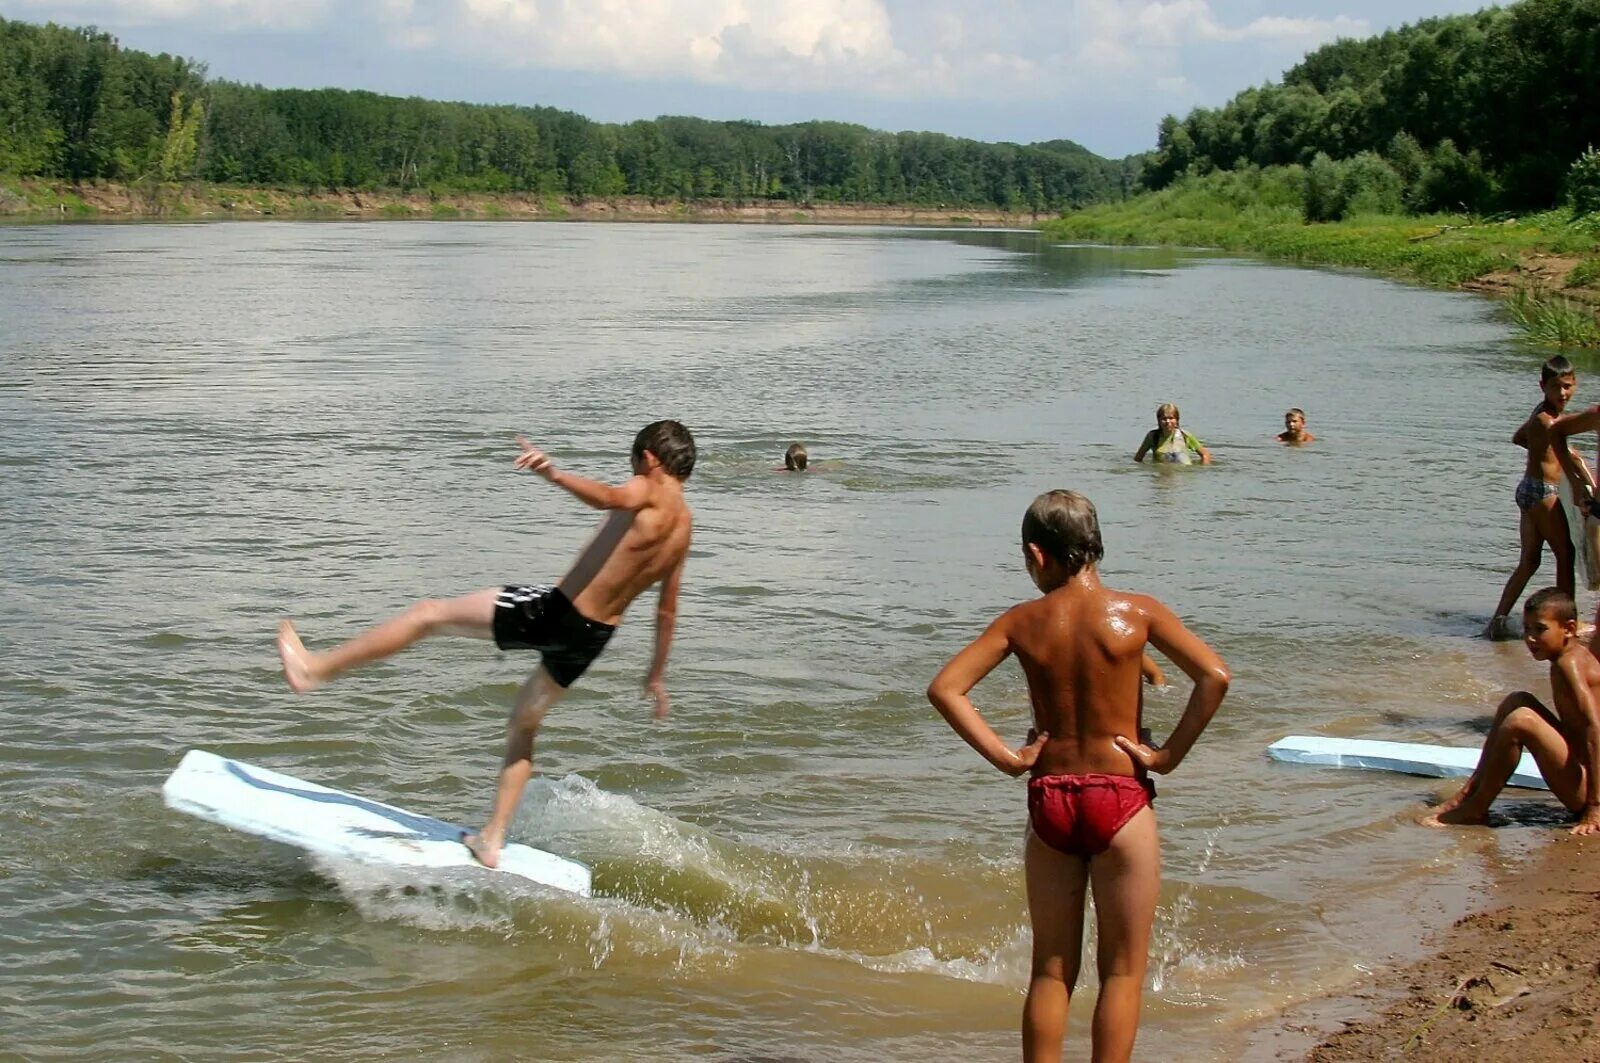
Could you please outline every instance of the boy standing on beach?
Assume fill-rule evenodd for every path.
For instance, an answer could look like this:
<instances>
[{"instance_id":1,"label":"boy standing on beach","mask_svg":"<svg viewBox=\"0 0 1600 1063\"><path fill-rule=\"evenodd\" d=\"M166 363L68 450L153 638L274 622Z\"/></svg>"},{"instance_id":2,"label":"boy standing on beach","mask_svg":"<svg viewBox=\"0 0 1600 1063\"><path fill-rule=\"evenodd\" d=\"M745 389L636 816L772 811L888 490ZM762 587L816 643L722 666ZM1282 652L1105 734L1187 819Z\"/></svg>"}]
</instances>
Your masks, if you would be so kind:
<instances>
[{"instance_id":1,"label":"boy standing on beach","mask_svg":"<svg viewBox=\"0 0 1600 1063\"><path fill-rule=\"evenodd\" d=\"M946 665L929 687L928 696L945 720L992 765L1009 775L1033 774L1028 787L1029 829L1025 853L1027 893L1034 938L1031 979L1022 1020L1025 1060L1059 1060L1070 998L1078 977L1087 888L1094 891L1099 931L1097 963L1101 987L1091 1026L1095 1060L1128 1060L1134 1043L1160 876L1160 855L1149 772L1164 774L1177 768L1216 710L1231 680L1224 662L1155 598L1110 590L1100 583L1097 566L1104 552L1095 506L1076 492L1057 490L1036 497L1022 521L1022 546L1027 573L1044 595L1010 608ZM1015 752L994 732L968 699L972 687L1013 653L1026 674L1037 736ZM1141 672L1147 643L1163 653L1196 682L1182 718L1164 746L1155 749L1141 741Z\"/></svg>"},{"instance_id":2,"label":"boy standing on beach","mask_svg":"<svg viewBox=\"0 0 1600 1063\"><path fill-rule=\"evenodd\" d=\"M632 478L616 487L559 471L546 455L518 436L522 451L514 466L531 471L608 515L558 585L490 588L450 600L418 602L400 614L336 648L319 654L306 650L288 619L279 628L278 649L289 686L300 694L352 668L387 657L424 638L444 634L493 639L500 648L540 650L543 663L520 688L509 718L505 754L491 816L480 832L463 836L463 842L483 865L495 868L507 831L529 778L535 736L544 716L603 649L629 604L648 587L660 583L654 652L644 684L660 719L669 710L664 675L693 520L682 490L696 460L695 442L687 429L676 421L656 421L638 432L631 449Z\"/></svg>"},{"instance_id":3,"label":"boy standing on beach","mask_svg":"<svg viewBox=\"0 0 1600 1063\"><path fill-rule=\"evenodd\" d=\"M1575 593L1574 551L1568 522L1559 495L1559 482L1564 473L1583 499L1592 492L1585 469L1581 471L1565 435L1552 431L1552 424L1559 418L1576 387L1575 371L1564 355L1548 359L1541 368L1541 388L1545 397L1513 435L1513 442L1527 450L1525 471L1515 490L1515 501L1519 511L1520 554L1518 564L1510 575L1484 635L1490 638L1503 638L1505 620L1540 564L1543 547L1547 542L1557 561L1557 586L1569 595Z\"/></svg>"},{"instance_id":4,"label":"boy standing on beach","mask_svg":"<svg viewBox=\"0 0 1600 1063\"><path fill-rule=\"evenodd\" d=\"M1546 588L1529 597L1524 611L1524 642L1534 659L1549 662L1554 712L1528 691L1515 691L1500 702L1476 769L1463 788L1422 821L1429 826L1483 823L1490 807L1518 765L1524 748L1531 753L1552 793L1579 818L1571 833L1581 835L1600 833L1600 703L1600 660L1578 640L1576 609L1571 595L1557 588Z\"/></svg>"}]
</instances>

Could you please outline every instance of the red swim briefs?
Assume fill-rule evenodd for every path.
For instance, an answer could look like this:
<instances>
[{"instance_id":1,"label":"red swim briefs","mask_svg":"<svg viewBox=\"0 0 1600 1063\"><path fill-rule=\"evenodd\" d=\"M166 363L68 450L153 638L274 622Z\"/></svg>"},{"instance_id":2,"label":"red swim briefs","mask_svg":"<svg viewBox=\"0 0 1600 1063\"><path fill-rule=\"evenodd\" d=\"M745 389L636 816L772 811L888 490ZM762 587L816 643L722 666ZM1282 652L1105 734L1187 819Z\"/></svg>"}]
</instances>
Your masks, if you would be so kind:
<instances>
[{"instance_id":1,"label":"red swim briefs","mask_svg":"<svg viewBox=\"0 0 1600 1063\"><path fill-rule=\"evenodd\" d=\"M1028 784L1028 802L1030 821L1034 831L1045 844L1067 855L1090 857L1103 853L1123 826L1142 809L1152 804L1155 796L1154 785L1146 778L1100 774L1067 774L1034 777Z\"/></svg>"}]
</instances>

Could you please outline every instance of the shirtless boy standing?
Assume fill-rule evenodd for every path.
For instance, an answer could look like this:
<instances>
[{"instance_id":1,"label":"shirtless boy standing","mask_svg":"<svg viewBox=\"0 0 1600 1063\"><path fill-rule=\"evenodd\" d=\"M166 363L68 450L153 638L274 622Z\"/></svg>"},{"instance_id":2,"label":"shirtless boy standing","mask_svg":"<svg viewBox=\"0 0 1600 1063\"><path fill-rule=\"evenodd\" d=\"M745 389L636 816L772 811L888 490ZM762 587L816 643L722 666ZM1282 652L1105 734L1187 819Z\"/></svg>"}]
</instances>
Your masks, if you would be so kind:
<instances>
[{"instance_id":1,"label":"shirtless boy standing","mask_svg":"<svg viewBox=\"0 0 1600 1063\"><path fill-rule=\"evenodd\" d=\"M1519 512L1520 556L1484 633L1489 638L1505 638L1505 620L1541 562L1543 546L1548 543L1557 563L1557 586L1571 596L1575 589L1574 552L1569 525L1559 497L1558 485L1563 474L1570 478L1581 499L1592 493L1587 474L1573 454L1566 437L1551 430L1577 387L1573 365L1562 355L1549 358L1541 367L1541 388L1545 397L1513 435L1513 442L1527 450L1525 471L1514 492Z\"/></svg>"},{"instance_id":2,"label":"shirtless boy standing","mask_svg":"<svg viewBox=\"0 0 1600 1063\"><path fill-rule=\"evenodd\" d=\"M1524 608L1524 641L1535 660L1548 661L1555 712L1526 690L1514 692L1501 701L1475 771L1461 790L1422 821L1429 826L1481 823L1518 764L1524 748L1531 753L1552 793L1579 818L1571 833L1581 835L1600 833L1600 660L1578 640L1576 610L1571 594L1548 587L1530 596Z\"/></svg>"},{"instance_id":3,"label":"shirtless boy standing","mask_svg":"<svg viewBox=\"0 0 1600 1063\"><path fill-rule=\"evenodd\" d=\"M1104 550L1095 507L1083 495L1058 489L1035 498L1022 521L1022 546L1026 569L1043 596L1012 607L946 665L928 688L929 699L960 736L999 770L1014 777L1031 772L1028 793L1030 827L1025 850L1027 894L1034 939L1031 978L1022 1020L1025 1060L1059 1060L1070 998L1078 977L1087 889L1092 887L1097 910L1099 993L1091 1027L1095 1060L1128 1060L1134 1043L1160 876L1159 847L1149 772L1165 774L1177 768L1216 710L1231 680L1223 661L1156 599L1104 588L1096 571ZM1014 653L1026 674L1037 736L1015 751L1003 742L970 702L969 692L985 675ZM1164 746L1153 748L1141 740L1140 681L1147 643L1162 652L1196 683L1181 719Z\"/></svg>"},{"instance_id":4,"label":"shirtless boy standing","mask_svg":"<svg viewBox=\"0 0 1600 1063\"><path fill-rule=\"evenodd\" d=\"M494 640L500 648L540 650L543 663L520 688L510 715L504 760L491 815L482 830L461 839L483 865L495 868L511 821L531 774L534 739L543 717L604 648L629 604L648 587L660 582L654 652L644 684L654 702L656 718L665 717L669 702L663 682L692 522L682 489L695 464L696 448L690 432L676 421L659 421L642 428L631 445L632 478L615 487L557 470L548 457L519 436L522 453L514 463L561 487L591 507L611 511L558 585L491 588L449 600L418 602L400 614L336 648L318 654L306 650L289 620L280 625L277 645L290 688L302 694L352 668L387 657L424 638L444 634Z\"/></svg>"}]
</instances>

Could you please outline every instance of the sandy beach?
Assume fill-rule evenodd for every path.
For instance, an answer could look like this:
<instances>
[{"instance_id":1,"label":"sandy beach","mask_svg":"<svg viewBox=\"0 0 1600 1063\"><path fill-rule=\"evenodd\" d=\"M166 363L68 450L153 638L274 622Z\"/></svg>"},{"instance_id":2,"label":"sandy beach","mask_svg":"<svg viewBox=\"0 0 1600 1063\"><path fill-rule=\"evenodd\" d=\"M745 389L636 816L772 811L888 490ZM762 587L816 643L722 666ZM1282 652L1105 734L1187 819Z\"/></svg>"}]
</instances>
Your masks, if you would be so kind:
<instances>
[{"instance_id":1,"label":"sandy beach","mask_svg":"<svg viewBox=\"0 0 1600 1063\"><path fill-rule=\"evenodd\" d=\"M1313 1001L1290 1010L1263 1030L1245 1054L1246 1059L1305 1059L1323 1063L1396 1058L1431 1061L1600 1060L1596 1022L1600 1012L1600 838L1574 838L1562 833L1494 887L1481 909L1425 940L1423 958L1380 964L1372 979L1347 994Z\"/></svg>"}]
</instances>

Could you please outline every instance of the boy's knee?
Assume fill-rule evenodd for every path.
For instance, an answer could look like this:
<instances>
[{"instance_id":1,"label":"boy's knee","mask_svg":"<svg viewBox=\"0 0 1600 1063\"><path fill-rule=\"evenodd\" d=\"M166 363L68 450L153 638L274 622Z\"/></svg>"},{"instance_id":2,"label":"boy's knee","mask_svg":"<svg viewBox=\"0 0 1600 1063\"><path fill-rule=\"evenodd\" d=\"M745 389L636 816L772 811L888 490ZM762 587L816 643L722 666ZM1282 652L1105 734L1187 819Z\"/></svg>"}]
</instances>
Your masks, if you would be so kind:
<instances>
[{"instance_id":1,"label":"boy's knee","mask_svg":"<svg viewBox=\"0 0 1600 1063\"><path fill-rule=\"evenodd\" d=\"M1112 977L1127 977L1139 979L1141 983L1147 967L1147 955L1143 953L1133 954L1118 952L1108 955L1098 955L1096 968L1099 980L1103 983Z\"/></svg>"},{"instance_id":2,"label":"boy's knee","mask_svg":"<svg viewBox=\"0 0 1600 1063\"><path fill-rule=\"evenodd\" d=\"M1044 956L1035 956L1032 961L1031 970L1031 976L1036 979L1043 978L1065 983L1069 977L1068 965L1064 957L1058 954L1053 954ZM1071 973L1075 976L1075 971Z\"/></svg>"},{"instance_id":3,"label":"boy's knee","mask_svg":"<svg viewBox=\"0 0 1600 1063\"><path fill-rule=\"evenodd\" d=\"M1521 705L1507 714L1503 723L1503 728L1513 734L1518 735L1526 733L1528 729L1537 723L1543 722L1540 714L1526 705Z\"/></svg>"},{"instance_id":4,"label":"boy's knee","mask_svg":"<svg viewBox=\"0 0 1600 1063\"><path fill-rule=\"evenodd\" d=\"M1527 707L1531 702L1536 700L1531 692L1519 690L1506 695L1499 704L1496 715L1504 717L1517 709Z\"/></svg>"}]
</instances>

